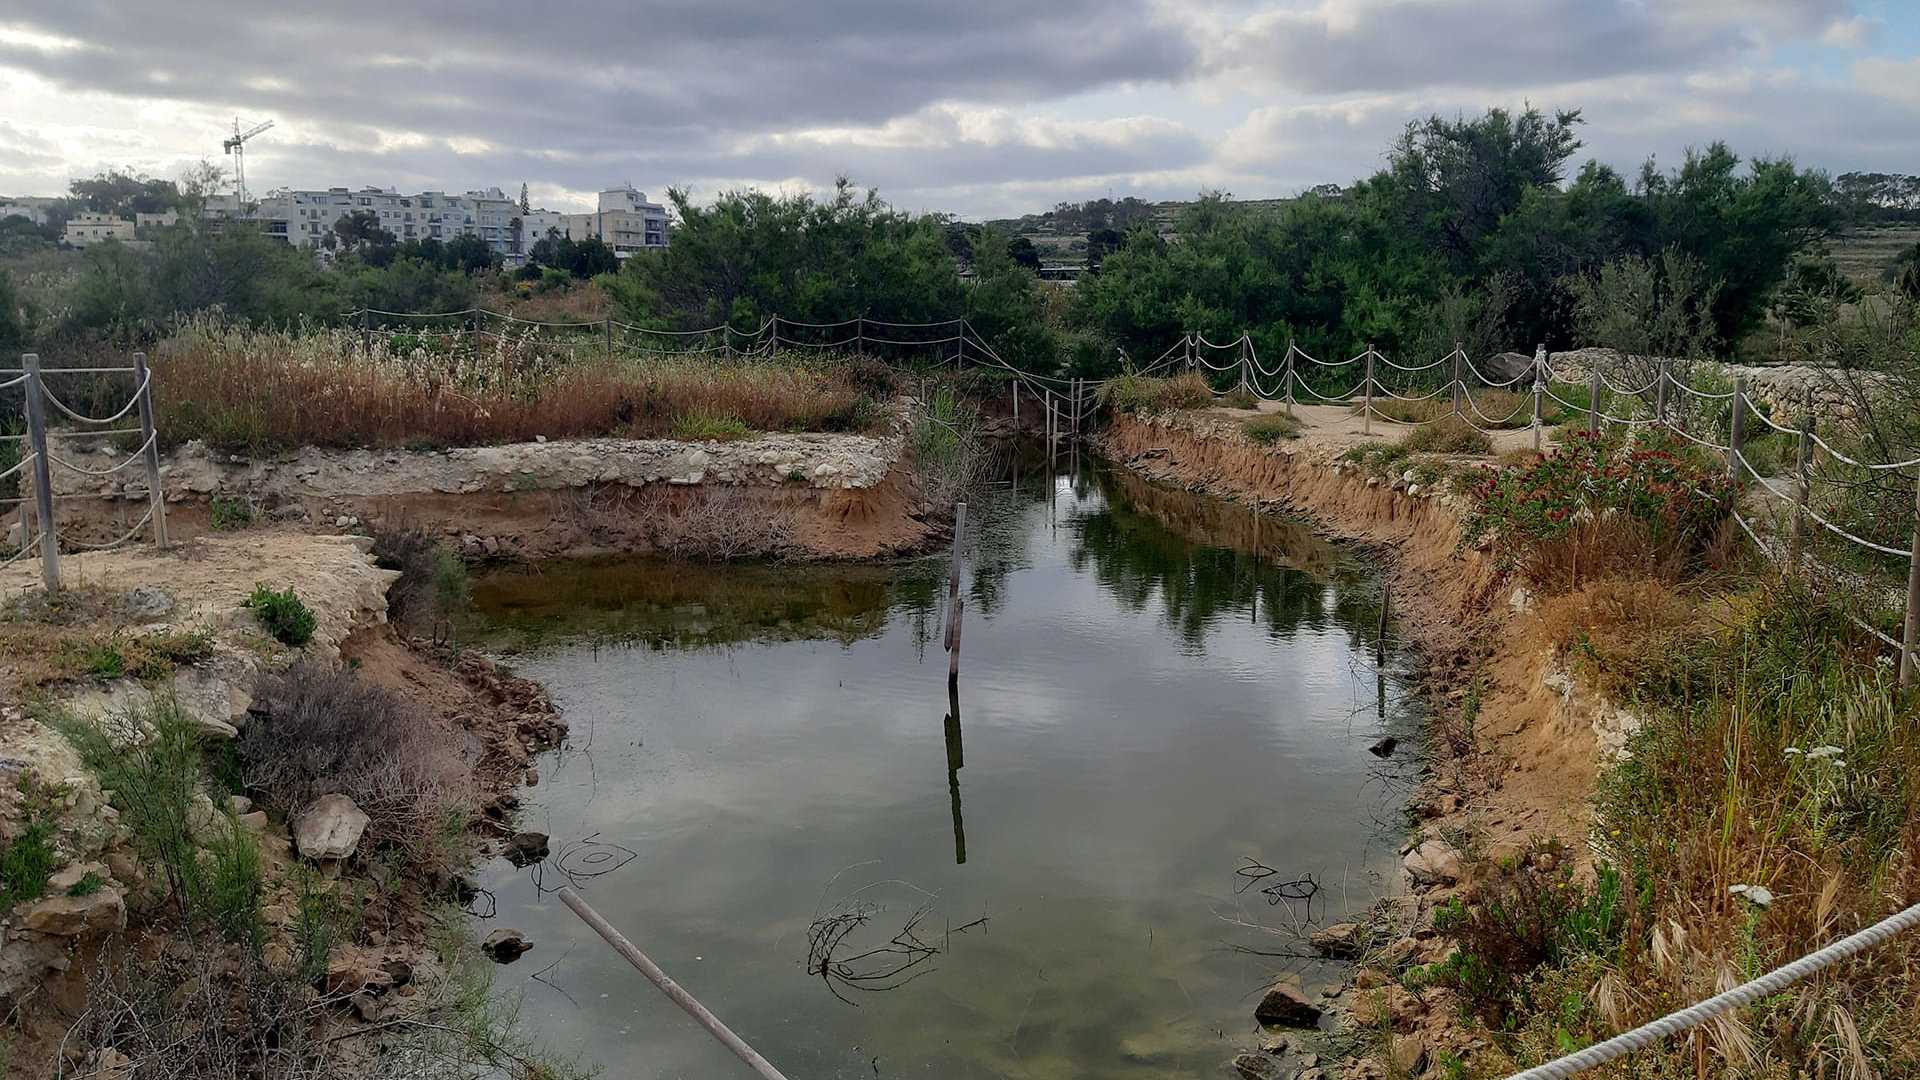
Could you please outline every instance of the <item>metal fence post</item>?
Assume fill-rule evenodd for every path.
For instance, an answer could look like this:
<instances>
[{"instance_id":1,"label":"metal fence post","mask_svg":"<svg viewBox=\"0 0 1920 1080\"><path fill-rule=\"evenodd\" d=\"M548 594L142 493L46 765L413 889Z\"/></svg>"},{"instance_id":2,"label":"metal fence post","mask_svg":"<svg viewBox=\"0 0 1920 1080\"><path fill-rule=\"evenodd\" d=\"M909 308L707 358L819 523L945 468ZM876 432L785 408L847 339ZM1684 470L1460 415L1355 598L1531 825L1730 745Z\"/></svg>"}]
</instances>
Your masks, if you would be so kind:
<instances>
[{"instance_id":1,"label":"metal fence post","mask_svg":"<svg viewBox=\"0 0 1920 1080\"><path fill-rule=\"evenodd\" d=\"M1916 659L1916 650L1920 650L1920 476L1916 476L1915 488L1915 526L1910 561L1899 680L1899 686L1903 689L1912 689L1916 680L1916 669L1920 664Z\"/></svg>"},{"instance_id":2,"label":"metal fence post","mask_svg":"<svg viewBox=\"0 0 1920 1080\"><path fill-rule=\"evenodd\" d=\"M153 539L157 548L164 549L168 546L168 539L153 407L152 402L151 372L145 352L134 352L133 359L140 397L139 406L144 463L147 474Z\"/></svg>"},{"instance_id":3,"label":"metal fence post","mask_svg":"<svg viewBox=\"0 0 1920 1080\"><path fill-rule=\"evenodd\" d=\"M1732 408L1728 453L1728 479L1737 489L1743 486L1740 470L1740 455L1744 429L1745 397L1745 377L1736 377L1733 395L1731 402Z\"/></svg>"},{"instance_id":4,"label":"metal fence post","mask_svg":"<svg viewBox=\"0 0 1920 1080\"><path fill-rule=\"evenodd\" d=\"M1596 361L1590 375L1589 434L1597 436L1600 422L1600 407L1603 383L1601 369Z\"/></svg>"},{"instance_id":5,"label":"metal fence post","mask_svg":"<svg viewBox=\"0 0 1920 1080\"><path fill-rule=\"evenodd\" d=\"M1373 395L1375 387L1375 354L1372 342L1367 342L1365 356L1365 391L1363 401L1363 435L1370 435L1370 429Z\"/></svg>"},{"instance_id":6,"label":"metal fence post","mask_svg":"<svg viewBox=\"0 0 1920 1080\"><path fill-rule=\"evenodd\" d=\"M1813 395L1810 387L1806 392L1801 410L1797 469L1796 509L1793 521L1793 548L1796 565L1806 540L1806 516L1810 499L1810 468L1814 422L1813 413Z\"/></svg>"},{"instance_id":7,"label":"metal fence post","mask_svg":"<svg viewBox=\"0 0 1920 1080\"><path fill-rule=\"evenodd\" d=\"M1542 426L1543 398L1548 370L1545 346L1541 343L1537 345L1534 360L1534 379L1532 387L1532 418L1531 423L1533 450L1538 454L1542 447Z\"/></svg>"},{"instance_id":8,"label":"metal fence post","mask_svg":"<svg viewBox=\"0 0 1920 1080\"><path fill-rule=\"evenodd\" d=\"M1454 351L1452 355L1452 408L1454 416L1463 416L1463 407L1462 397L1465 385L1463 380L1462 363L1465 355L1460 343L1456 341Z\"/></svg>"},{"instance_id":9,"label":"metal fence post","mask_svg":"<svg viewBox=\"0 0 1920 1080\"><path fill-rule=\"evenodd\" d=\"M50 592L60 589L60 560L48 453L43 384L39 356L33 352L23 355L23 367L27 375L25 401L31 451L34 455L33 470L36 509L41 531L41 546L44 584Z\"/></svg>"}]
</instances>

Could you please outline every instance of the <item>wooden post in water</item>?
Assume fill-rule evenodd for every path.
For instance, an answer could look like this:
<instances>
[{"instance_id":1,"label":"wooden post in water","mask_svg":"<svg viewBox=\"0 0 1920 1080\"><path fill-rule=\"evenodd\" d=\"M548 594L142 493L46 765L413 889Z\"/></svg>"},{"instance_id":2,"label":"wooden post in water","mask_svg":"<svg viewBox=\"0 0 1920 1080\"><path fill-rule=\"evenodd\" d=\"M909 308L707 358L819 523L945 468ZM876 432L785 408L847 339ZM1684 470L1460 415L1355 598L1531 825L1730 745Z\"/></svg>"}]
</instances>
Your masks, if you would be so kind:
<instances>
[{"instance_id":1,"label":"wooden post in water","mask_svg":"<svg viewBox=\"0 0 1920 1080\"><path fill-rule=\"evenodd\" d=\"M1384 582L1381 604L1376 631L1376 658L1377 664L1384 664L1385 644L1391 599L1392 587L1391 581Z\"/></svg>"},{"instance_id":2,"label":"wooden post in water","mask_svg":"<svg viewBox=\"0 0 1920 1080\"><path fill-rule=\"evenodd\" d=\"M1019 430L1019 380L1017 376L1011 383L1012 399L1012 415L1014 431L1017 437Z\"/></svg>"},{"instance_id":3,"label":"wooden post in water","mask_svg":"<svg viewBox=\"0 0 1920 1080\"><path fill-rule=\"evenodd\" d=\"M658 989L765 1080L788 1080L783 1074L687 992L569 887L559 889L559 899Z\"/></svg>"},{"instance_id":4,"label":"wooden post in water","mask_svg":"<svg viewBox=\"0 0 1920 1080\"><path fill-rule=\"evenodd\" d=\"M944 640L945 647L950 655L950 677L957 674L957 664L959 628L961 618L959 585L967 506L963 501L955 504L955 516L949 579L949 613Z\"/></svg>"},{"instance_id":5,"label":"wooden post in water","mask_svg":"<svg viewBox=\"0 0 1920 1080\"><path fill-rule=\"evenodd\" d=\"M962 598L955 598L950 625L950 631L948 681L950 689L957 688L964 602Z\"/></svg>"}]
</instances>

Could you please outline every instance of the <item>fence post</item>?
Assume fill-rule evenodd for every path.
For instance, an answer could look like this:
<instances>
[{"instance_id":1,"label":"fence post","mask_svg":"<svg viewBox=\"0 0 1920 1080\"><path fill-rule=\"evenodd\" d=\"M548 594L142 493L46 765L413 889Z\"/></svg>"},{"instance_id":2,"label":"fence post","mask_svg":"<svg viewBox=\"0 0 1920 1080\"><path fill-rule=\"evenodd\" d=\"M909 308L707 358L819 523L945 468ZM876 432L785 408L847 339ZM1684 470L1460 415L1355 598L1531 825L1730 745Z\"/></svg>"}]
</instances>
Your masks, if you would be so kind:
<instances>
[{"instance_id":1,"label":"fence post","mask_svg":"<svg viewBox=\"0 0 1920 1080\"><path fill-rule=\"evenodd\" d=\"M371 354L371 313L370 308L363 307L361 314L361 331L363 351Z\"/></svg>"},{"instance_id":2,"label":"fence post","mask_svg":"<svg viewBox=\"0 0 1920 1080\"><path fill-rule=\"evenodd\" d=\"M1542 450L1542 427L1543 397L1548 369L1546 351L1543 343L1537 345L1534 360L1534 379L1532 387L1532 415L1531 424L1533 449L1537 454Z\"/></svg>"},{"instance_id":3,"label":"fence post","mask_svg":"<svg viewBox=\"0 0 1920 1080\"><path fill-rule=\"evenodd\" d=\"M1284 380L1286 408L1286 414L1291 418L1294 414L1295 405L1294 384L1295 371L1294 362L1295 349L1293 339L1290 338L1285 358Z\"/></svg>"},{"instance_id":4,"label":"fence post","mask_svg":"<svg viewBox=\"0 0 1920 1080\"><path fill-rule=\"evenodd\" d=\"M1664 358L1657 361L1656 372L1656 422L1658 426L1665 426L1666 420L1670 376L1669 367L1670 361Z\"/></svg>"},{"instance_id":5,"label":"fence post","mask_svg":"<svg viewBox=\"0 0 1920 1080\"><path fill-rule=\"evenodd\" d=\"M949 613L944 635L944 648L951 653L954 647L958 624L957 607L959 600L959 584L967 505L965 502L956 502L955 507L954 532L952 541L949 580Z\"/></svg>"},{"instance_id":6,"label":"fence post","mask_svg":"<svg viewBox=\"0 0 1920 1080\"><path fill-rule=\"evenodd\" d=\"M1597 435L1599 429L1600 405L1603 385L1601 369L1596 361L1590 374L1589 426L1588 430L1590 435Z\"/></svg>"},{"instance_id":7,"label":"fence post","mask_svg":"<svg viewBox=\"0 0 1920 1080\"><path fill-rule=\"evenodd\" d=\"M778 328L779 316L776 314L769 319L770 339L770 347L769 351L770 355L778 351L779 345Z\"/></svg>"},{"instance_id":8,"label":"fence post","mask_svg":"<svg viewBox=\"0 0 1920 1080\"><path fill-rule=\"evenodd\" d=\"M39 357L34 352L23 355L23 366L27 375L25 398L30 448L34 456L33 468L36 514L39 519L44 584L49 592L60 589L60 559L48 454L43 383Z\"/></svg>"},{"instance_id":9,"label":"fence post","mask_svg":"<svg viewBox=\"0 0 1920 1080\"><path fill-rule=\"evenodd\" d=\"M1916 477L1915 496L1916 519L1910 559L1909 575L1899 674L1899 687L1904 690L1913 688L1916 677L1916 650L1920 648L1920 477Z\"/></svg>"},{"instance_id":10,"label":"fence post","mask_svg":"<svg viewBox=\"0 0 1920 1080\"><path fill-rule=\"evenodd\" d=\"M864 314L856 318L856 354L864 354Z\"/></svg>"},{"instance_id":11,"label":"fence post","mask_svg":"<svg viewBox=\"0 0 1920 1080\"><path fill-rule=\"evenodd\" d=\"M1744 377L1736 377L1732 400L1732 409L1728 453L1728 478L1737 491L1743 486L1740 466L1741 460L1740 454L1743 439L1745 406Z\"/></svg>"},{"instance_id":12,"label":"fence post","mask_svg":"<svg viewBox=\"0 0 1920 1080\"><path fill-rule=\"evenodd\" d=\"M1372 404L1375 385L1375 356L1373 343L1368 341L1365 353L1365 389L1363 403L1363 435L1370 435Z\"/></svg>"},{"instance_id":13,"label":"fence post","mask_svg":"<svg viewBox=\"0 0 1920 1080\"><path fill-rule=\"evenodd\" d=\"M1806 516L1810 499L1810 466L1812 451L1813 425L1813 392L1809 387L1805 393L1801 410L1797 470L1796 510L1793 521L1793 553L1797 564L1805 543L1806 533Z\"/></svg>"},{"instance_id":14,"label":"fence post","mask_svg":"<svg viewBox=\"0 0 1920 1080\"><path fill-rule=\"evenodd\" d=\"M1017 437L1019 430L1019 378L1017 377L1011 381L1012 399L1012 415L1014 430Z\"/></svg>"},{"instance_id":15,"label":"fence post","mask_svg":"<svg viewBox=\"0 0 1920 1080\"><path fill-rule=\"evenodd\" d=\"M1462 372L1462 362L1464 358L1464 352L1461 347L1461 343L1456 341L1452 358L1452 408L1454 416L1463 416L1463 404L1462 397L1465 385Z\"/></svg>"},{"instance_id":16,"label":"fence post","mask_svg":"<svg viewBox=\"0 0 1920 1080\"><path fill-rule=\"evenodd\" d=\"M168 545L163 493L161 482L152 397L151 373L145 352L134 352L133 357L137 382L140 388L139 412L144 449L143 456L149 486L151 521L154 541L157 548L165 549Z\"/></svg>"}]
</instances>

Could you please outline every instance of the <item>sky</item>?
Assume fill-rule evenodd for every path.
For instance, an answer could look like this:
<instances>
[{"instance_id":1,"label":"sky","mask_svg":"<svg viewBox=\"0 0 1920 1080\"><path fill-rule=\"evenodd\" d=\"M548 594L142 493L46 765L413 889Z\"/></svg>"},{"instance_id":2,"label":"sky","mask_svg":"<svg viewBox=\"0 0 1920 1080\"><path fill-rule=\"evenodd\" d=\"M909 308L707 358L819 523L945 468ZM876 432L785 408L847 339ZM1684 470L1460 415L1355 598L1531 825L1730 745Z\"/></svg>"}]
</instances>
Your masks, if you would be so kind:
<instances>
[{"instance_id":1,"label":"sky","mask_svg":"<svg viewBox=\"0 0 1920 1080\"><path fill-rule=\"evenodd\" d=\"M1830 171L1920 172L1920 0L636 0L510 5L494 0L345 0L279 7L227 0L9 0L0 7L0 195L63 194L69 181L112 167L175 178L202 158L227 165L220 143L236 121L276 125L247 144L248 190L372 185L409 191L528 186L536 206L584 210L598 190L630 183L658 200L671 185L702 199L732 187L822 192L844 175L906 209L990 219L1108 195L1170 199L1218 189L1242 198L1277 197L1370 174L1409 119L1526 106L1583 111L1582 153L1629 171L1651 155L1665 165L1718 138L1744 156L1781 155Z\"/></svg>"}]
</instances>

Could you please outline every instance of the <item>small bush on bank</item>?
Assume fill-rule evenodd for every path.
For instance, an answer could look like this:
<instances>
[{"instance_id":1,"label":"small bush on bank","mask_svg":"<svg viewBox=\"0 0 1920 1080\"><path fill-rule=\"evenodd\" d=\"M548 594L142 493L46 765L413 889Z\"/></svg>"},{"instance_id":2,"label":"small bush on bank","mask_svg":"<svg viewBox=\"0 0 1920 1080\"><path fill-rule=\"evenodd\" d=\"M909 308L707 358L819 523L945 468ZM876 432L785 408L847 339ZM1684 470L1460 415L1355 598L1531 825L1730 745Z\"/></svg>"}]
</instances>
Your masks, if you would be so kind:
<instances>
[{"instance_id":1,"label":"small bush on bank","mask_svg":"<svg viewBox=\"0 0 1920 1080\"><path fill-rule=\"evenodd\" d=\"M1302 424L1295 418L1281 413L1275 413L1261 416L1244 422L1241 428L1247 437L1257 443L1270 444L1283 439L1297 438L1300 433Z\"/></svg>"},{"instance_id":2,"label":"small bush on bank","mask_svg":"<svg viewBox=\"0 0 1920 1080\"><path fill-rule=\"evenodd\" d=\"M52 794L23 771L16 782L25 813L18 830L11 840L0 840L0 914L16 905L36 899L45 893L47 884L59 861L54 845L56 818Z\"/></svg>"},{"instance_id":3,"label":"small bush on bank","mask_svg":"<svg viewBox=\"0 0 1920 1080\"><path fill-rule=\"evenodd\" d=\"M400 576L388 589L388 617L398 625L421 629L464 608L470 595L470 583L466 565L445 539L408 522L381 526L374 531L372 553L379 568L400 571Z\"/></svg>"},{"instance_id":4,"label":"small bush on bank","mask_svg":"<svg viewBox=\"0 0 1920 1080\"><path fill-rule=\"evenodd\" d=\"M290 818L321 794L345 793L370 819L363 843L365 851L391 847L409 866L431 878L448 861L449 822L456 832L471 816L473 799L469 771L455 744L418 709L364 680L351 669L302 660L262 681L255 696L256 708L265 713L248 724L238 742L245 785L266 807Z\"/></svg>"},{"instance_id":5,"label":"small bush on bank","mask_svg":"<svg viewBox=\"0 0 1920 1080\"><path fill-rule=\"evenodd\" d=\"M1495 470L1474 492L1475 504L1462 526L1465 543L1490 540L1495 557L1506 569L1518 568L1524 561L1569 562L1590 547L1590 557L1564 578L1547 572L1536 584L1568 587L1626 568L1684 560L1697 554L1716 537L1732 509L1732 488L1718 471L1695 463L1672 433L1650 429L1631 442L1615 434L1576 437L1529 467ZM1554 545L1570 550L1566 560L1555 557Z\"/></svg>"},{"instance_id":6,"label":"small bush on bank","mask_svg":"<svg viewBox=\"0 0 1920 1080\"><path fill-rule=\"evenodd\" d=\"M672 438L683 440L704 441L728 441L747 437L753 433L742 420L730 414L695 411L683 414L674 421L671 431Z\"/></svg>"},{"instance_id":7,"label":"small bush on bank","mask_svg":"<svg viewBox=\"0 0 1920 1080\"><path fill-rule=\"evenodd\" d=\"M1453 416L1445 416L1423 426L1415 428L1400 440L1409 453L1424 453L1485 455L1491 452L1492 445L1489 437L1461 418Z\"/></svg>"},{"instance_id":8,"label":"small bush on bank","mask_svg":"<svg viewBox=\"0 0 1920 1080\"><path fill-rule=\"evenodd\" d=\"M1096 406L1117 413L1131 413L1201 408L1213 404L1213 393L1201 374L1191 372L1168 378L1158 378L1128 374L1115 377L1101 384L1096 393Z\"/></svg>"},{"instance_id":9,"label":"small bush on bank","mask_svg":"<svg viewBox=\"0 0 1920 1080\"><path fill-rule=\"evenodd\" d=\"M245 497L216 494L209 500L209 514L210 526L216 531L235 531L247 528L256 520L257 514L253 503Z\"/></svg>"},{"instance_id":10,"label":"small bush on bank","mask_svg":"<svg viewBox=\"0 0 1920 1080\"><path fill-rule=\"evenodd\" d=\"M262 584L257 584L245 604L262 624L271 637L285 645L297 648L306 645L311 639L316 628L315 615L291 589L273 590Z\"/></svg>"},{"instance_id":11,"label":"small bush on bank","mask_svg":"<svg viewBox=\"0 0 1920 1080\"><path fill-rule=\"evenodd\" d=\"M942 386L930 393L915 417L909 444L915 476L926 501L937 507L948 508L979 480L986 463L977 434L979 419L977 407L951 387Z\"/></svg>"}]
</instances>

